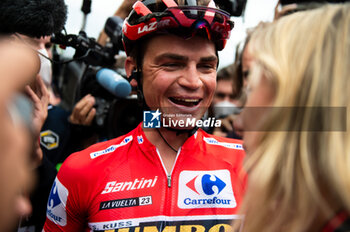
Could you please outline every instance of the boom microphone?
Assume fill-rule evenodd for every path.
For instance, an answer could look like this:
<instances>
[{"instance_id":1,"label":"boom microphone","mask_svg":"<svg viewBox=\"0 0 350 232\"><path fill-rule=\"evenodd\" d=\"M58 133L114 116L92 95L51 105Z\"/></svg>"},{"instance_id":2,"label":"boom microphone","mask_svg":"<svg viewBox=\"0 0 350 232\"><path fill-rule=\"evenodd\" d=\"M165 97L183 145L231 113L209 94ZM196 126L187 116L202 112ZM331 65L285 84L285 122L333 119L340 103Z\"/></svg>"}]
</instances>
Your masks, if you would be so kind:
<instances>
[{"instance_id":1,"label":"boom microphone","mask_svg":"<svg viewBox=\"0 0 350 232\"><path fill-rule=\"evenodd\" d=\"M26 35L30 37L35 37L39 38L43 36L50 35L54 33L59 32L63 29L67 18L67 7L64 2L64 0L0 0L0 34L7 34L18 33Z\"/></svg>"},{"instance_id":2,"label":"boom microphone","mask_svg":"<svg viewBox=\"0 0 350 232\"><path fill-rule=\"evenodd\" d=\"M98 83L116 97L123 98L127 97L130 94L131 90L131 86L128 81L116 72L110 69L106 68L103 68L97 72L96 77Z\"/></svg>"},{"instance_id":3,"label":"boom microphone","mask_svg":"<svg viewBox=\"0 0 350 232\"><path fill-rule=\"evenodd\" d=\"M113 16L108 18L105 24L104 30L105 32L110 38L114 43L118 43L122 36L122 28L124 20L118 16Z\"/></svg>"}]
</instances>

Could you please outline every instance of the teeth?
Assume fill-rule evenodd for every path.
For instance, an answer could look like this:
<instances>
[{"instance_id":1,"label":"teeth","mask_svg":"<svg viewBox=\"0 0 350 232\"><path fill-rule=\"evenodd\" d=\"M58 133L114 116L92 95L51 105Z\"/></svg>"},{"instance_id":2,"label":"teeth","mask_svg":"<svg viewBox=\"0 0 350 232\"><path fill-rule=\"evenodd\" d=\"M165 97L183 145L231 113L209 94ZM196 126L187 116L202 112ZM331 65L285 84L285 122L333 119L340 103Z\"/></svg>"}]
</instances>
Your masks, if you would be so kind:
<instances>
[{"instance_id":1,"label":"teeth","mask_svg":"<svg viewBox=\"0 0 350 232\"><path fill-rule=\"evenodd\" d=\"M199 101L199 99L188 99L174 98L175 99L179 101L182 101L190 103L195 103Z\"/></svg>"}]
</instances>

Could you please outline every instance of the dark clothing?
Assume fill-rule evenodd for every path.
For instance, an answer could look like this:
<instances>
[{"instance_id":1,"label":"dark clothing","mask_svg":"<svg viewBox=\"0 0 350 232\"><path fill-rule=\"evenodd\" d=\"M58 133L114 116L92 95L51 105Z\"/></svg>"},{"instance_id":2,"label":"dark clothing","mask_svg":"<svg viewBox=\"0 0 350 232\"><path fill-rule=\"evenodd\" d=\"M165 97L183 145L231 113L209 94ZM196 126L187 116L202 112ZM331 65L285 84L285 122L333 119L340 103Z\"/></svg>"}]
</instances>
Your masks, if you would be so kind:
<instances>
[{"instance_id":1,"label":"dark clothing","mask_svg":"<svg viewBox=\"0 0 350 232\"><path fill-rule=\"evenodd\" d=\"M50 105L48 109L48 116L42 128L40 135L40 145L43 152L43 159L41 164L36 171L37 177L35 189L32 193L30 198L33 210L30 217L22 220L18 229L18 232L41 232L46 218L46 213L47 203L51 188L57 173L60 164L72 153L81 149L81 143L92 133L88 133L88 127L80 126L76 126L69 123L68 118L71 113L58 106L52 106Z\"/></svg>"},{"instance_id":2,"label":"dark clothing","mask_svg":"<svg viewBox=\"0 0 350 232\"><path fill-rule=\"evenodd\" d=\"M346 232L350 231L350 218L349 214L345 211L341 211L335 215L324 227L322 231L323 232Z\"/></svg>"},{"instance_id":3,"label":"dark clothing","mask_svg":"<svg viewBox=\"0 0 350 232\"><path fill-rule=\"evenodd\" d=\"M67 158L70 153L71 146L69 145L70 141L71 134L70 123L68 122L68 118L71 113L57 106L49 106L48 116L42 128L40 135L40 144L44 154L55 166L59 163L61 163Z\"/></svg>"},{"instance_id":4,"label":"dark clothing","mask_svg":"<svg viewBox=\"0 0 350 232\"><path fill-rule=\"evenodd\" d=\"M45 155L43 157L42 164L36 169L37 179L36 186L30 197L30 200L33 208L32 215L26 220L22 219L20 227L18 231L41 232L46 218L46 208L48 196L49 196L52 184L53 183L57 173L56 169L52 163L47 159Z\"/></svg>"}]
</instances>

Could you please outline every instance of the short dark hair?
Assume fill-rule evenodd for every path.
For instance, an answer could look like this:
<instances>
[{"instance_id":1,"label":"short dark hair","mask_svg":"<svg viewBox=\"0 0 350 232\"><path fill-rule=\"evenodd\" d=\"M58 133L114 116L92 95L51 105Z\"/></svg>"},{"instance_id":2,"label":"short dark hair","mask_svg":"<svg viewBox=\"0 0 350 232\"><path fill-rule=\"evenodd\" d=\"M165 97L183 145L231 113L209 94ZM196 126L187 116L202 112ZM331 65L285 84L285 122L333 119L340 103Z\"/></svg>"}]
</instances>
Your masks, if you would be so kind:
<instances>
[{"instance_id":1,"label":"short dark hair","mask_svg":"<svg viewBox=\"0 0 350 232\"><path fill-rule=\"evenodd\" d=\"M217 73L217 81L226 80L234 80L234 75L236 75L236 68L234 64L231 64L227 66L220 69Z\"/></svg>"}]
</instances>

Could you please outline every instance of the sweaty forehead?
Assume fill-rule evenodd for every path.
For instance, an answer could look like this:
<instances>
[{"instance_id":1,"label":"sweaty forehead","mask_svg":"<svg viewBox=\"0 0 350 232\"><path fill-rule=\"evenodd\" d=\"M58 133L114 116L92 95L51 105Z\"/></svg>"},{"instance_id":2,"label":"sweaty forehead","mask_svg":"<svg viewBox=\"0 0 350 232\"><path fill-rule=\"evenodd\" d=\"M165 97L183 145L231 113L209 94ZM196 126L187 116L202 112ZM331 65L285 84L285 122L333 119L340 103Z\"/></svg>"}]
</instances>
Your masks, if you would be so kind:
<instances>
[{"instance_id":1,"label":"sweaty forehead","mask_svg":"<svg viewBox=\"0 0 350 232\"><path fill-rule=\"evenodd\" d=\"M217 55L214 43L205 38L195 36L189 39L184 39L180 37L172 35L163 35L154 37L147 42L144 53L145 57L152 57L154 60L156 57L165 58L180 59L184 59L192 57L196 57L199 59L217 59Z\"/></svg>"},{"instance_id":2,"label":"sweaty forehead","mask_svg":"<svg viewBox=\"0 0 350 232\"><path fill-rule=\"evenodd\" d=\"M191 60L196 60L200 62L210 62L217 63L218 61L218 60L217 56L213 55L207 56L198 56L192 57L194 56L179 55L175 53L163 53L159 55L154 57L155 64L165 60L187 62Z\"/></svg>"}]
</instances>

